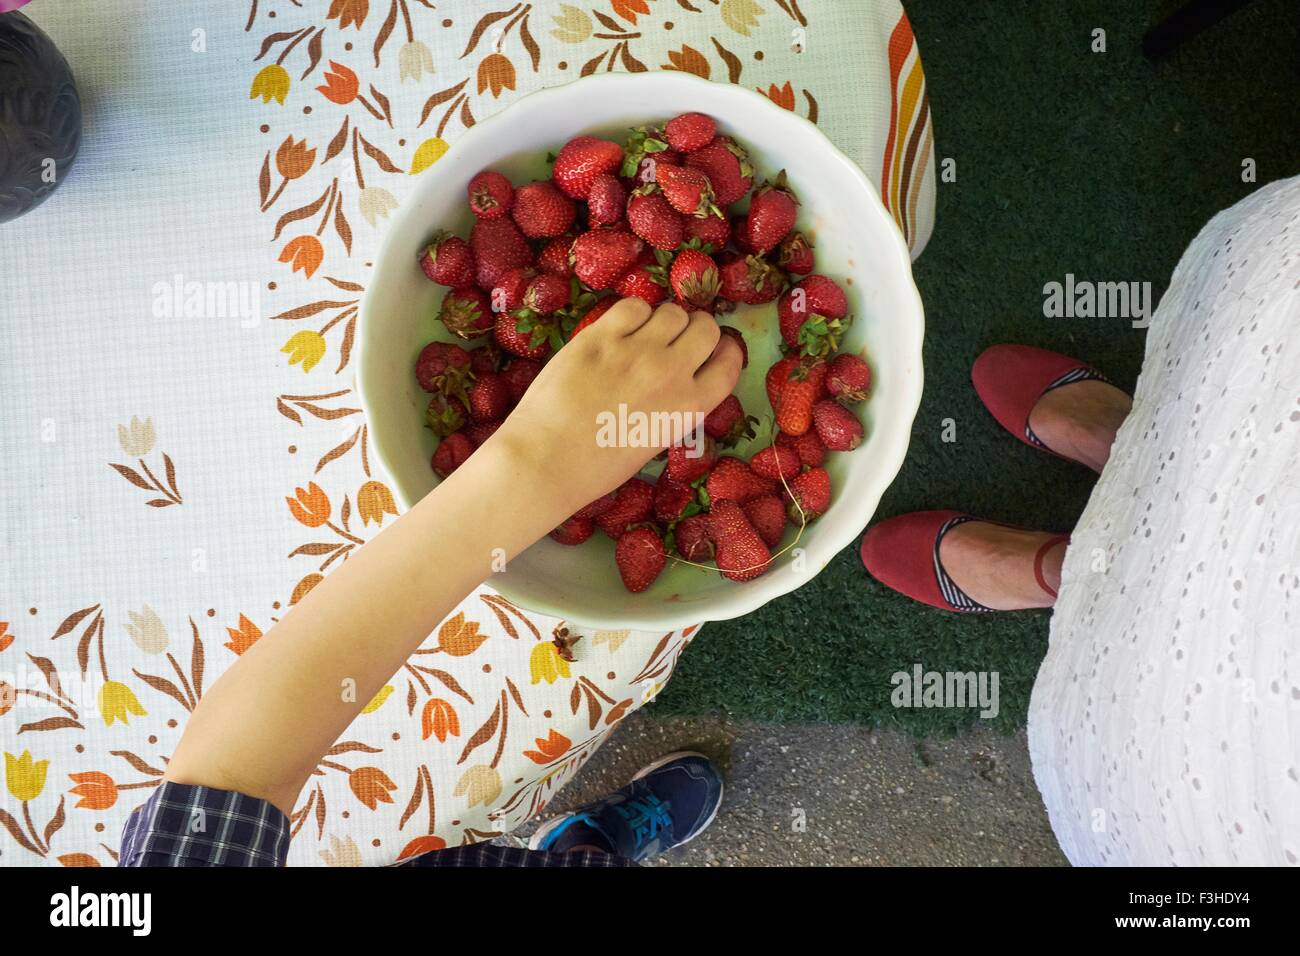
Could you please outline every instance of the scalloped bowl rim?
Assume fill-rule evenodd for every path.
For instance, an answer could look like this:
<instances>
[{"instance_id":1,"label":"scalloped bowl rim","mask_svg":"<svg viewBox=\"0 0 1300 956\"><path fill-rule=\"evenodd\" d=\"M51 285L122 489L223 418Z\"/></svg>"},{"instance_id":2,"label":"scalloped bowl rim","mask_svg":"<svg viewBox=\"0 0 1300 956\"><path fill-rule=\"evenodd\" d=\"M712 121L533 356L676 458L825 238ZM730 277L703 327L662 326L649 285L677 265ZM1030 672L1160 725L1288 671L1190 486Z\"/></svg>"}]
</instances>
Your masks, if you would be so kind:
<instances>
[{"instance_id":1,"label":"scalloped bowl rim","mask_svg":"<svg viewBox=\"0 0 1300 956\"><path fill-rule=\"evenodd\" d=\"M446 172L456 155L469 153L467 146L492 136L525 111L548 107L576 96L613 95L626 84L660 83L666 87L710 88L710 99L721 90L782 122L794 122L828 161L841 165L871 199L868 205L877 223L862 225L888 234L887 244L895 261L873 264L872 269L893 269L906 276L905 305L913 315L901 318L897 332L916 371L900 381L894 413L906 416L906 426L887 447L876 449L878 467L855 490L856 509L831 525L823 517L801 541L806 554L802 570L794 571L788 562L779 576L774 571L729 589L726 598L712 601L704 608L693 606L676 609L669 601L653 606L655 613L642 613L627 606L616 621L589 617L569 606L552 606L539 597L515 598L507 575L485 584L520 606L579 625L659 631L742 616L812 580L836 554L848 547L867 525L885 491L892 483L906 458L911 428L920 404L924 377L921 357L925 326L923 304L911 273L911 257L900 230L880 200L876 187L862 168L837 148L821 129L799 115L779 107L760 92L675 71L655 72L598 74L528 93L465 131L440 160L421 175L389 222L374 261L374 270L360 306L354 383L373 437L375 388L364 371L368 349L383 347L368 342L369 318L386 272L410 265L397 245L407 223L417 215L421 197L445 188ZM372 453L392 481L399 505L406 511L419 499L410 497L382 439L371 440ZM580 129L556 137L579 135ZM435 226L425 223L424 232L431 232Z\"/></svg>"}]
</instances>

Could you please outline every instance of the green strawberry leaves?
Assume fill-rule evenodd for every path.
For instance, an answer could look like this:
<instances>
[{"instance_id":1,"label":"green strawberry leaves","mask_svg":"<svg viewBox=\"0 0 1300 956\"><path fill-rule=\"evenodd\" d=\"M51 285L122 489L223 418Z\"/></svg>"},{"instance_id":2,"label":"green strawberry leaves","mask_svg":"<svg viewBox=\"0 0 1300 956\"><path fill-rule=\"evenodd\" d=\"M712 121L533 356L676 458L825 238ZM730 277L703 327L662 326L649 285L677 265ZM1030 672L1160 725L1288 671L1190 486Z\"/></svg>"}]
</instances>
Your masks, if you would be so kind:
<instances>
[{"instance_id":1,"label":"green strawberry leaves","mask_svg":"<svg viewBox=\"0 0 1300 956\"><path fill-rule=\"evenodd\" d=\"M636 176L642 161L646 155L663 152L669 149L668 143L661 139L658 131L645 127L634 128L627 141L624 151L625 157L620 172L624 178L631 178Z\"/></svg>"},{"instance_id":2,"label":"green strawberry leaves","mask_svg":"<svg viewBox=\"0 0 1300 956\"><path fill-rule=\"evenodd\" d=\"M842 319L831 319L816 313L810 315L799 329L799 341L801 348L801 354L812 357L824 357L837 350L840 337L852 322L852 315Z\"/></svg>"}]
</instances>

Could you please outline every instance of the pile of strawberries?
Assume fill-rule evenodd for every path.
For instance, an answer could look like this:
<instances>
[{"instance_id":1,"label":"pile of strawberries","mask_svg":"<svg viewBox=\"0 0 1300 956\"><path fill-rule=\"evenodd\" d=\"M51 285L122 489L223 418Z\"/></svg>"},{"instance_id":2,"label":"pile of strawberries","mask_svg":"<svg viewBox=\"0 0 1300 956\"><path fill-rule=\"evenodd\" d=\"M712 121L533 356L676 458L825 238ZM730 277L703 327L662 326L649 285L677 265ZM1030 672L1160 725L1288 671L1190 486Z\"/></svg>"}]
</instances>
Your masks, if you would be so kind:
<instances>
[{"instance_id":1,"label":"pile of strawberries","mask_svg":"<svg viewBox=\"0 0 1300 956\"><path fill-rule=\"evenodd\" d=\"M730 580L747 581L766 571L790 521L798 527L824 513L832 498L825 454L856 448L864 428L850 406L867 399L872 373L860 356L835 351L850 317L844 289L828 276L814 274L813 245L795 226L799 203L782 174L755 189L747 151L704 114L687 113L658 128L635 129L625 145L587 135L571 139L553 158L552 177L516 187L501 173L483 170L468 183L468 203L476 219L468 240L440 231L419 258L429 279L449 287L438 315L449 331L466 340L484 340L472 347L433 341L418 356L415 373L421 387L431 393L426 422L441 440L430 463L441 478L451 473L498 428L552 354L623 298L637 295L653 306L671 298L685 308L723 315L742 305L775 303L784 356L766 372L767 395L776 419L774 442L746 459L722 452L754 436L754 419L733 393L705 418L703 453L680 445L666 451L663 471L653 483L638 477L581 509L550 534L560 544L580 545L598 529L616 541L615 559L627 590L641 592L654 582L672 553L689 562L713 561ZM747 353L740 330L724 326ZM748 196L747 212L730 210Z\"/></svg>"}]
</instances>

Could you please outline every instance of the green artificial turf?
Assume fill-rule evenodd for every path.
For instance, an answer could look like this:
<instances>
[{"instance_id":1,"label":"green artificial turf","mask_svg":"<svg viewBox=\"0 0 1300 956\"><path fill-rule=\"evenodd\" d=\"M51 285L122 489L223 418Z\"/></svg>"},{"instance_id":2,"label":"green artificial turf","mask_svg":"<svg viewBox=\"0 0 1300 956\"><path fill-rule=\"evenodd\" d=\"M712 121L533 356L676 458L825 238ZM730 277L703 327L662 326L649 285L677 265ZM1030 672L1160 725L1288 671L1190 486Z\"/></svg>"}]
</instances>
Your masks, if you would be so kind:
<instances>
[{"instance_id":1,"label":"green artificial turf","mask_svg":"<svg viewBox=\"0 0 1300 956\"><path fill-rule=\"evenodd\" d=\"M1092 473L1020 445L998 427L979 402L967 377L972 360L991 343L1016 342L1054 349L1092 361L1128 390L1140 371L1145 334L1122 319L1047 319L1042 314L1044 284L1072 274L1097 281L1150 281L1158 300L1182 251L1209 218L1263 184L1299 172L1297 38L1300 10L1289 0L1258 0L1158 65L1144 60L1138 47L1144 30L1177 6L1169 0L1046 3L1041 0L914 0L906 5L923 57L936 131L936 156L956 160L957 182L940 183L935 233L914 271L926 307L925 392L904 467L881 504L875 520L913 510L948 507L1050 530L1070 530L1091 492ZM812 583L742 619L706 626L654 708L657 714L722 712L740 718L863 722L903 727L918 734L953 734L978 719L974 710L896 710L890 703L890 674L918 662L932 670L990 670L1000 672L1001 713L993 723L1004 731L1023 725L1032 683L1046 648L1047 612L957 616L918 605L874 583L860 566L855 547L842 553ZM1089 52L1092 28L1106 29L1108 53ZM1258 184L1242 183L1241 162L1247 156L1257 162ZM956 420L957 442L941 441L944 418Z\"/></svg>"}]
</instances>

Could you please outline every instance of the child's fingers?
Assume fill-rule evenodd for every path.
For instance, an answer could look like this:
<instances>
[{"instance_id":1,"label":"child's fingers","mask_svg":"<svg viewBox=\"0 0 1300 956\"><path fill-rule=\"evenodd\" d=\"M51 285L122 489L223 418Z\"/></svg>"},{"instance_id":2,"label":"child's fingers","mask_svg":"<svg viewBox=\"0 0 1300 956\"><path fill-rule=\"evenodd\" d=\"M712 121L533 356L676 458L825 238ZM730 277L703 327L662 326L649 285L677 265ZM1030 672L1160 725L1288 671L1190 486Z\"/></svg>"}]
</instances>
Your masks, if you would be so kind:
<instances>
[{"instance_id":1,"label":"child's fingers","mask_svg":"<svg viewBox=\"0 0 1300 956\"><path fill-rule=\"evenodd\" d=\"M733 391L739 379L743 360L743 356L739 344L730 336L720 336L710 357L699 369L694 377L700 392L699 396L701 408L713 409Z\"/></svg>"},{"instance_id":2,"label":"child's fingers","mask_svg":"<svg viewBox=\"0 0 1300 956\"><path fill-rule=\"evenodd\" d=\"M712 316L702 311L695 311L690 316L687 326L671 344L670 349L685 368L696 370L711 356L721 335L720 328Z\"/></svg>"},{"instance_id":3,"label":"child's fingers","mask_svg":"<svg viewBox=\"0 0 1300 956\"><path fill-rule=\"evenodd\" d=\"M672 303L664 303L655 309L651 318L636 330L638 340L644 339L645 345L650 348L667 346L683 332L689 321L689 317L683 308Z\"/></svg>"},{"instance_id":4,"label":"child's fingers","mask_svg":"<svg viewBox=\"0 0 1300 956\"><path fill-rule=\"evenodd\" d=\"M612 335L629 335L636 331L651 318L652 310L646 301L638 297L630 297L624 299L612 307L595 324L602 326Z\"/></svg>"}]
</instances>

